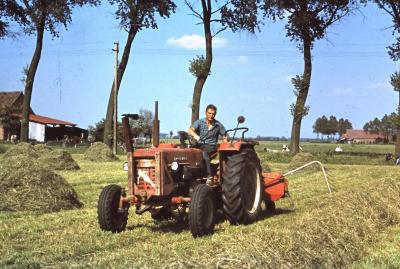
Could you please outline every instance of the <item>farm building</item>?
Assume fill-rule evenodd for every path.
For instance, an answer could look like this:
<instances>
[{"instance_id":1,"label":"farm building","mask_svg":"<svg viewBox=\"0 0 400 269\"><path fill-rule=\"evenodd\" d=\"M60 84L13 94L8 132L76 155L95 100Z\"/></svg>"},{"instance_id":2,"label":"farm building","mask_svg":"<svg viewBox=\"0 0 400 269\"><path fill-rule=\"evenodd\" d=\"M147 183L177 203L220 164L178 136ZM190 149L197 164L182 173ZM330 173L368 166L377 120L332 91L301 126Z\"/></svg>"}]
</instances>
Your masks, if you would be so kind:
<instances>
[{"instance_id":1,"label":"farm building","mask_svg":"<svg viewBox=\"0 0 400 269\"><path fill-rule=\"evenodd\" d=\"M357 129L347 129L345 133L341 137L340 141L344 142L357 143L362 143L367 144L376 143L385 139L384 135L367 132L363 130Z\"/></svg>"},{"instance_id":2,"label":"farm building","mask_svg":"<svg viewBox=\"0 0 400 269\"><path fill-rule=\"evenodd\" d=\"M87 130L76 127L76 124L69 122L48 117L35 114L30 107L29 122L29 139L35 140L39 142L45 142L53 140L62 140L65 135L81 137L82 133L87 137ZM18 122L22 119L22 107L24 95L19 91L12 92L0 92L0 109L4 114L7 109L9 121L10 122L6 128L4 121L0 121L0 140L9 140L11 135L15 135L19 136L19 126Z\"/></svg>"}]
</instances>

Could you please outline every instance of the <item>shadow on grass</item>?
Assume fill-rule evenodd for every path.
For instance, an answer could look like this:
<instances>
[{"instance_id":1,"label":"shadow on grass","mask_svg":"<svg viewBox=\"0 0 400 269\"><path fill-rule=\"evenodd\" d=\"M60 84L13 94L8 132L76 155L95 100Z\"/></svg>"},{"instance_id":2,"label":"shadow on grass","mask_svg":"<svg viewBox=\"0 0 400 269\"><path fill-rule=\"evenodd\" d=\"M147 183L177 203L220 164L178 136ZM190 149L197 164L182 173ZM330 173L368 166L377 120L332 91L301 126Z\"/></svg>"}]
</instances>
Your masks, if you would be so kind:
<instances>
[{"instance_id":1,"label":"shadow on grass","mask_svg":"<svg viewBox=\"0 0 400 269\"><path fill-rule=\"evenodd\" d=\"M296 210L290 209L284 209L278 208L273 211L265 210L264 210L260 213L259 220L259 221L262 220L275 216L280 215L290 214L294 212Z\"/></svg>"},{"instance_id":2,"label":"shadow on grass","mask_svg":"<svg viewBox=\"0 0 400 269\"><path fill-rule=\"evenodd\" d=\"M127 227L126 230L133 230L139 228L146 228L154 232L175 233L179 233L190 230L189 225L188 214L185 218L179 219L173 219L173 218L165 220L151 220L146 223L142 224L132 225ZM226 219L222 211L221 210L217 210L215 218L215 225L219 224L225 221Z\"/></svg>"},{"instance_id":3,"label":"shadow on grass","mask_svg":"<svg viewBox=\"0 0 400 269\"><path fill-rule=\"evenodd\" d=\"M145 228L151 230L152 232L173 233L177 234L180 233L190 231L188 216L184 217L186 218L180 219L174 219L160 220L158 221L154 220L150 220L146 223L128 226L126 229L129 230L133 230L139 228ZM279 215L290 214L295 211L291 209L282 209L278 208L274 211L262 210L259 217L258 222L268 218ZM217 210L215 218L215 225L222 223L227 220L227 219L221 210ZM218 228L213 232L218 234Z\"/></svg>"}]
</instances>

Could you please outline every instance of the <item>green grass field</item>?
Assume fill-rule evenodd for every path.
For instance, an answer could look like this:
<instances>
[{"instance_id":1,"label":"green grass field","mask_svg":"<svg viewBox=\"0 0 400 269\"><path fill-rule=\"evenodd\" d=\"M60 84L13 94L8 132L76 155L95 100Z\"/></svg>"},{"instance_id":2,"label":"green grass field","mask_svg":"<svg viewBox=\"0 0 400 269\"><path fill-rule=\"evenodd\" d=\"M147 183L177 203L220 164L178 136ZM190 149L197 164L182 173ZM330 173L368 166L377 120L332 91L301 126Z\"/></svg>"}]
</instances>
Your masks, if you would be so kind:
<instances>
[{"instance_id":1,"label":"green grass field","mask_svg":"<svg viewBox=\"0 0 400 269\"><path fill-rule=\"evenodd\" d=\"M304 172L289 176L291 197L277 203L278 212L274 215L264 214L260 220L253 224L244 226L232 226L226 221L219 222L213 235L197 239L193 239L186 223L177 223L173 221L154 222L148 214L137 216L131 208L127 230L119 234L114 234L100 231L97 221L97 199L102 188L111 183L126 185L127 174L122 168L124 156L120 156L121 161L104 163L94 163L83 160L81 153L75 150L73 156L82 170L57 172L69 181L77 192L85 207L79 209L43 214L28 212L0 212L0 268L187 268L229 268L236 267L259 268L273 268L270 253L276 250L277 257L284 256L282 250L290 245L291 241L275 241L274 234L282 234L282 238L294 231L293 225L307 219L326 204L335 205L335 199L341 197L351 197L353 192L368 191L367 185L372 182L379 182L389 179L400 181L400 166L378 164L374 159L368 164L368 158L364 158L361 164L336 164L328 159L327 166L335 194L327 195L327 189L320 172ZM355 268L400 268L400 224L395 219L359 246L361 255L356 257L349 266ZM263 150L264 146L280 150L283 143L263 143L256 147L260 158L274 170L285 170L287 166L286 157L280 157L274 162L266 162L271 158ZM343 145L344 151L385 153L393 151L394 146L378 145ZM335 144L304 144L303 149L317 155L335 149ZM280 268L297 268L286 262ZM398 214L400 208L393 208Z\"/></svg>"}]
</instances>

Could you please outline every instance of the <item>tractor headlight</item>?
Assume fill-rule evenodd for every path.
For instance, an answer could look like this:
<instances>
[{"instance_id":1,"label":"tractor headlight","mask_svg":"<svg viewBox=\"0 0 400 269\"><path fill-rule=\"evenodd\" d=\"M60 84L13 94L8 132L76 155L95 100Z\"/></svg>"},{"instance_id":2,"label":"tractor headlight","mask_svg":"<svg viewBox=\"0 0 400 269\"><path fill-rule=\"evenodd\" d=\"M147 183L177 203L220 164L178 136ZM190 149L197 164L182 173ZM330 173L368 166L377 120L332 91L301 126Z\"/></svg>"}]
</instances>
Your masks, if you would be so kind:
<instances>
[{"instance_id":1,"label":"tractor headlight","mask_svg":"<svg viewBox=\"0 0 400 269\"><path fill-rule=\"evenodd\" d=\"M178 162L175 161L171 163L171 168L173 171L177 171L179 167L179 166Z\"/></svg>"},{"instance_id":2,"label":"tractor headlight","mask_svg":"<svg viewBox=\"0 0 400 269\"><path fill-rule=\"evenodd\" d=\"M128 162L124 162L123 166L123 170L126 171L128 171Z\"/></svg>"}]
</instances>

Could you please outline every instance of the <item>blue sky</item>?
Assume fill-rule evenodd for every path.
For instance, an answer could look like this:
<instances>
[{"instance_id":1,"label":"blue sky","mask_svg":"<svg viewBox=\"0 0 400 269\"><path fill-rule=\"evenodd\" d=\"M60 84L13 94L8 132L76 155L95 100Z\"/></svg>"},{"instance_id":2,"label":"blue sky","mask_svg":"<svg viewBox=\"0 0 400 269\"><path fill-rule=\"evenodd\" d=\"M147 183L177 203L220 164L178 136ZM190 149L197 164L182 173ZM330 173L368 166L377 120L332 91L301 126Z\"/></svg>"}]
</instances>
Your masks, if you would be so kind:
<instances>
[{"instance_id":1,"label":"blue sky","mask_svg":"<svg viewBox=\"0 0 400 269\"><path fill-rule=\"evenodd\" d=\"M201 116L206 105L213 102L218 108L217 118L228 128L234 127L237 115L244 115L250 136L290 136L292 118L288 108L295 99L290 78L303 72L302 54L285 35L284 22L274 23L266 21L260 32L255 34L222 32L214 42L214 55L212 72L203 89L201 105ZM395 111L399 97L389 84L390 75L400 67L390 60L385 48L394 42L390 27L392 23L389 16L372 5L344 19L328 30L328 39L316 41L313 53L313 71L310 91L307 103L310 107L309 113L302 121L301 137L315 137L311 126L319 116L332 115L349 119L355 128L362 128L365 122ZM121 52L127 36L114 18L113 9L104 1L103 7L74 9L73 20L67 31L62 30L59 38L53 39L46 32L42 55L34 85L31 105L35 113L76 123L83 129L104 117L114 73L113 42L120 41ZM190 124L191 112L190 107L195 79L188 71L189 61L197 55L203 54L202 41L202 28L192 16L184 5L178 3L177 13L167 20L158 19L159 30L144 30L138 34L133 44L130 60L121 85L119 97L119 114L138 112L140 108L153 110L154 101L158 100L162 132L186 130ZM35 38L22 35L16 39L0 40L0 91L24 90L21 81L23 67L30 62L35 47Z\"/></svg>"}]
</instances>

